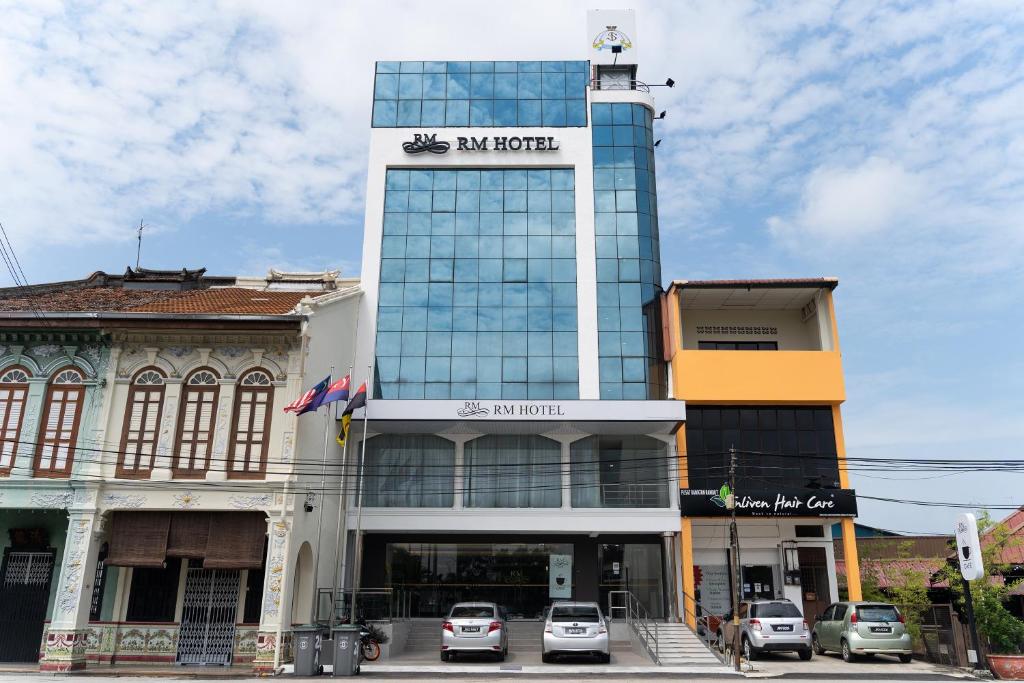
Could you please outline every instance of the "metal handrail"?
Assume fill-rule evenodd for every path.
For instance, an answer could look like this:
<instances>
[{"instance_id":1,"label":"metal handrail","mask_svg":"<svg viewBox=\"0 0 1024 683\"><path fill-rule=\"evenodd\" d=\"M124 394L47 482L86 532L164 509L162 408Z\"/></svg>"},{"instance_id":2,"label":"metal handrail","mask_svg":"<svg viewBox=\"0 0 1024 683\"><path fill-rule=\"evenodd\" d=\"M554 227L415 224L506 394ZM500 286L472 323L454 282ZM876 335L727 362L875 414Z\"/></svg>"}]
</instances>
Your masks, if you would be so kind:
<instances>
[{"instance_id":1,"label":"metal handrail","mask_svg":"<svg viewBox=\"0 0 1024 683\"><path fill-rule=\"evenodd\" d=\"M650 93L650 87L647 83L640 81L631 79L628 86L609 83L602 84L601 78L593 78L590 83L592 90L605 90L610 91L633 90Z\"/></svg>"},{"instance_id":2,"label":"metal handrail","mask_svg":"<svg viewBox=\"0 0 1024 683\"><path fill-rule=\"evenodd\" d=\"M660 656L658 622L651 619L647 609L632 592L626 590L622 591L608 591L608 613L610 618L614 619L615 610L623 610L626 623L637 636L655 663L660 664ZM615 605L613 598L616 594L624 597L625 605Z\"/></svg>"},{"instance_id":3,"label":"metal handrail","mask_svg":"<svg viewBox=\"0 0 1024 683\"><path fill-rule=\"evenodd\" d=\"M692 613L696 626L694 633L722 663L726 663L726 656L724 652L720 652L717 646L717 621L719 626L724 616L711 613L696 597L682 591L683 605L683 622L686 623L686 616Z\"/></svg>"},{"instance_id":4,"label":"metal handrail","mask_svg":"<svg viewBox=\"0 0 1024 683\"><path fill-rule=\"evenodd\" d=\"M319 588L317 596L317 622L345 623L348 619L348 609L352 602L353 594L358 594L359 618L390 623L396 621L409 619L411 606L411 594L406 589L382 588L362 588L357 591L351 589L337 590L337 596L332 588ZM325 604L333 605L333 616L328 607L328 614L324 615L320 607ZM373 601L373 598L382 596L382 600ZM364 597L369 599L364 603ZM385 604L387 609L381 609Z\"/></svg>"}]
</instances>

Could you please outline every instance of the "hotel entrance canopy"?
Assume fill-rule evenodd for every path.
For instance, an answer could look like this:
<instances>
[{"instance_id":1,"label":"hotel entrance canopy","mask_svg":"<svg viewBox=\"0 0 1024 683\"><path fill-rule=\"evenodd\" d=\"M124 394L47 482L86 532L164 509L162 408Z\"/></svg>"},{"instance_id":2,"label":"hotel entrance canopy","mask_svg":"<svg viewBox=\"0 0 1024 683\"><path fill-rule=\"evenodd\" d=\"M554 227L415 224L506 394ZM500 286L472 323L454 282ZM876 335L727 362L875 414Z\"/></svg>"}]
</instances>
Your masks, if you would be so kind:
<instances>
[{"instance_id":1,"label":"hotel entrance canopy","mask_svg":"<svg viewBox=\"0 0 1024 683\"><path fill-rule=\"evenodd\" d=\"M376 433L443 433L447 431L470 431L481 434L498 433L541 433L548 432L621 435L634 434L674 434L685 420L685 403L677 400L646 400L640 401L608 400L398 400L374 399L367 402L369 431Z\"/></svg>"}]
</instances>

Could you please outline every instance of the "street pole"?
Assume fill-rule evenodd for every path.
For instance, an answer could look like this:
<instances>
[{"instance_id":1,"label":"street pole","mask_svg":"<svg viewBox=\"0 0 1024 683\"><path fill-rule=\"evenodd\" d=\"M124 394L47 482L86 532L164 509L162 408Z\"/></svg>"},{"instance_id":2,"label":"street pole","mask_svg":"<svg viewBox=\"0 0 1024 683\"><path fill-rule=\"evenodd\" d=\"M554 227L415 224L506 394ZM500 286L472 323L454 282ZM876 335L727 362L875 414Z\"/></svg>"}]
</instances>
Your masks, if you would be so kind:
<instances>
[{"instance_id":1,"label":"street pole","mask_svg":"<svg viewBox=\"0 0 1024 683\"><path fill-rule=\"evenodd\" d=\"M970 582L962 577L962 581L965 598L965 602L972 645L975 655L975 660L972 665L975 670L983 670L986 668L982 661L981 654L979 637L976 627Z\"/></svg>"},{"instance_id":2,"label":"street pole","mask_svg":"<svg viewBox=\"0 0 1024 683\"><path fill-rule=\"evenodd\" d=\"M330 431L330 406L328 405L325 414L324 438L320 487L318 501L319 505L317 529L317 536L313 564L313 579L312 583L314 594L311 609L310 624L316 623L318 615L319 599L318 576L319 571L320 547L322 535L323 511L326 489L326 481L329 437ZM332 364L330 374L328 378L328 386L329 388L335 367Z\"/></svg>"},{"instance_id":3,"label":"street pole","mask_svg":"<svg viewBox=\"0 0 1024 683\"><path fill-rule=\"evenodd\" d=\"M733 599L732 622L734 629L732 641L734 670L741 671L740 654L740 621L739 617L740 599L740 571L738 531L736 517L736 452L734 446L730 446L729 485L730 492L727 504L731 512L730 531L730 539L733 569L732 574L732 587Z\"/></svg>"},{"instance_id":4,"label":"street pole","mask_svg":"<svg viewBox=\"0 0 1024 683\"><path fill-rule=\"evenodd\" d=\"M357 523L355 535L354 571L353 593L351 607L350 623L356 624L357 595L360 587L363 544L362 533L362 514L365 486L364 480L366 441L368 425L368 408L369 400L368 396L373 390L373 365L371 364L368 371L367 382L367 397L364 409L364 418L363 433L357 478L358 484L357 511Z\"/></svg>"},{"instance_id":5,"label":"street pole","mask_svg":"<svg viewBox=\"0 0 1024 683\"><path fill-rule=\"evenodd\" d=\"M330 625L333 629L336 621L338 601L338 595L344 596L345 570L345 561L347 550L347 492L346 488L348 480L347 471L347 454L349 441L346 437L343 448L341 472L341 493L339 502L335 550L332 605ZM348 373L349 381L349 387L351 392L352 365ZM339 575L341 584L339 587Z\"/></svg>"}]
</instances>

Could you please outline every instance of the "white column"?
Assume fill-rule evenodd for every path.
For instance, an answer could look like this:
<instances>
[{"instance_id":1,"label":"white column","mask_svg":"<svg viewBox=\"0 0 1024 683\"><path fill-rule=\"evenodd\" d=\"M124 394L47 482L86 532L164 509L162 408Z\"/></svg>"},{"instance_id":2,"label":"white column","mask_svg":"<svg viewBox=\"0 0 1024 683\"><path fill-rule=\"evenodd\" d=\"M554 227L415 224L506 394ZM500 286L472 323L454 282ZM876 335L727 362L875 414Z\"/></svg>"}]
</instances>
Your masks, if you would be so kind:
<instances>
[{"instance_id":1,"label":"white column","mask_svg":"<svg viewBox=\"0 0 1024 683\"><path fill-rule=\"evenodd\" d=\"M255 671L261 673L272 673L277 665L289 660L291 635L290 629L292 585L294 578L294 564L291 560L291 544L294 516L289 514L277 514L268 519L268 540L265 581L263 591L260 624L257 639L257 651L253 666Z\"/></svg>"},{"instance_id":2,"label":"white column","mask_svg":"<svg viewBox=\"0 0 1024 683\"><path fill-rule=\"evenodd\" d=\"M40 670L51 672L67 672L83 669L86 664L86 637L95 571L99 549L103 539L101 516L94 510L72 510L69 514L68 529L50 623Z\"/></svg>"},{"instance_id":3,"label":"white column","mask_svg":"<svg viewBox=\"0 0 1024 683\"><path fill-rule=\"evenodd\" d=\"M206 481L223 481L227 480L228 464L228 440L232 431L233 411L236 387L237 386L235 378L219 379L219 396L215 414L216 418L212 448L206 476Z\"/></svg>"}]
</instances>

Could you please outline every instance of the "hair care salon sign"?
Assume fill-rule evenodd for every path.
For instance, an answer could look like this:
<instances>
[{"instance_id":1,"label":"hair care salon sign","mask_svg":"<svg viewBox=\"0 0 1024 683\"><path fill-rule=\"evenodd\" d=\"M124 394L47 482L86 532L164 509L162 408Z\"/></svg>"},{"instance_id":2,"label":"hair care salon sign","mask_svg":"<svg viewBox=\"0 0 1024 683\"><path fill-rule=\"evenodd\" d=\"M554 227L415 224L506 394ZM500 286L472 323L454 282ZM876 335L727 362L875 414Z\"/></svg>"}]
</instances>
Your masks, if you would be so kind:
<instances>
[{"instance_id":1,"label":"hair care salon sign","mask_svg":"<svg viewBox=\"0 0 1024 683\"><path fill-rule=\"evenodd\" d=\"M572 570L573 560L572 555L552 554L549 557L549 597L553 599L568 599L572 597Z\"/></svg>"},{"instance_id":2,"label":"hair care salon sign","mask_svg":"<svg viewBox=\"0 0 1024 683\"><path fill-rule=\"evenodd\" d=\"M737 486L738 490L734 492L737 516L749 517L756 516L779 517L857 516L856 492L851 489L822 489L788 488L744 490ZM724 484L722 489L680 489L680 511L682 516L693 517L723 517L731 515L727 508L721 491L729 492Z\"/></svg>"}]
</instances>

